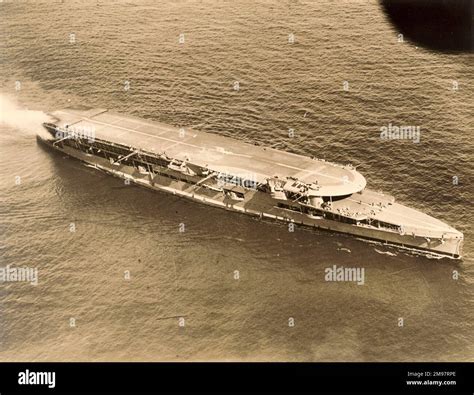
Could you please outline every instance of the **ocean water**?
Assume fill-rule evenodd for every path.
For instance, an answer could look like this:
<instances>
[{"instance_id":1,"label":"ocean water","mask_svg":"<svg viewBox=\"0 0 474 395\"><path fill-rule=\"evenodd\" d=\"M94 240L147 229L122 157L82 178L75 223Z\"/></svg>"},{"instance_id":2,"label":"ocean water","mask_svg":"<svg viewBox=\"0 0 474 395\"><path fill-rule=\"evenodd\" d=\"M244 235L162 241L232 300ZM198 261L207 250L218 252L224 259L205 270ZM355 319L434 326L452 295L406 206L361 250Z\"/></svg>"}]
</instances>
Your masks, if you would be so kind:
<instances>
[{"instance_id":1,"label":"ocean water","mask_svg":"<svg viewBox=\"0 0 474 395\"><path fill-rule=\"evenodd\" d=\"M445 53L399 41L396 30L377 1L246 1L67 1L0 3L0 85L2 117L0 128L0 265L38 268L38 286L19 282L0 283L0 361L416 361L474 361L474 247L472 226L474 59L473 53ZM352 163L367 177L369 187L393 194L399 201L441 219L465 233L464 260L435 259L331 233L298 229L289 233L286 226L192 203L176 197L132 186L36 145L35 133L47 111L78 104L106 108L183 127L188 127L345 164ZM325 269L334 266L365 268L365 285L324 281ZM389 124L421 126L421 141L380 140L380 128ZM287 137L290 127L296 136Z\"/></svg>"}]
</instances>

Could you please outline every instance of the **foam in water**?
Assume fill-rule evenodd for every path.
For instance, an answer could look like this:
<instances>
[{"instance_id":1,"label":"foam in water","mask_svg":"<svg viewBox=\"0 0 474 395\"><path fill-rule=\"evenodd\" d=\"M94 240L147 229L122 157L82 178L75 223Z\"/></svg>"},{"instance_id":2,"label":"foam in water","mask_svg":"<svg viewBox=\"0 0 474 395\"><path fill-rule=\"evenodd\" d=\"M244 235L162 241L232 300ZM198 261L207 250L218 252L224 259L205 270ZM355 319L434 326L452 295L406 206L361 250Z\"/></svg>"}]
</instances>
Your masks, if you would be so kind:
<instances>
[{"instance_id":1,"label":"foam in water","mask_svg":"<svg viewBox=\"0 0 474 395\"><path fill-rule=\"evenodd\" d=\"M393 253L389 251L381 251L375 248L374 250L378 253L381 254L393 256L397 256L397 254L395 253Z\"/></svg>"},{"instance_id":2,"label":"foam in water","mask_svg":"<svg viewBox=\"0 0 474 395\"><path fill-rule=\"evenodd\" d=\"M34 134L42 127L41 124L50 120L50 117L45 113L41 111L34 111L23 108L15 101L0 94L0 124L6 125L29 133Z\"/></svg>"}]
</instances>

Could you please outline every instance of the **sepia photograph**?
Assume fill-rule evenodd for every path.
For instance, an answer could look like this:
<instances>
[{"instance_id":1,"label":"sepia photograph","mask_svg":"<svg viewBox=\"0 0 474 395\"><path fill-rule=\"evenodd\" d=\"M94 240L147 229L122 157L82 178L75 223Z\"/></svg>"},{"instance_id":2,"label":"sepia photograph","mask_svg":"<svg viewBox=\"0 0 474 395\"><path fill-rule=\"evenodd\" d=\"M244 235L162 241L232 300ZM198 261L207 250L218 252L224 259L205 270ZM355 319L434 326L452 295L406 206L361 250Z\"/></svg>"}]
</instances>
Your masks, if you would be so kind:
<instances>
[{"instance_id":1,"label":"sepia photograph","mask_svg":"<svg viewBox=\"0 0 474 395\"><path fill-rule=\"evenodd\" d=\"M6 391L59 390L60 369L83 369L63 363L86 363L91 375L105 363L128 363L133 372L140 363L166 377L164 370L214 366L217 372L234 364L251 369L266 369L264 376L277 386L276 365L299 377L302 369L344 369L386 369L397 369L398 390L474 391L465 381L474 361L474 242L473 238L474 178L474 4L469 0L5 0L0 3L0 364L4 368ZM430 370L404 367L416 363L435 363ZM108 378L126 373L109 365Z\"/></svg>"}]
</instances>

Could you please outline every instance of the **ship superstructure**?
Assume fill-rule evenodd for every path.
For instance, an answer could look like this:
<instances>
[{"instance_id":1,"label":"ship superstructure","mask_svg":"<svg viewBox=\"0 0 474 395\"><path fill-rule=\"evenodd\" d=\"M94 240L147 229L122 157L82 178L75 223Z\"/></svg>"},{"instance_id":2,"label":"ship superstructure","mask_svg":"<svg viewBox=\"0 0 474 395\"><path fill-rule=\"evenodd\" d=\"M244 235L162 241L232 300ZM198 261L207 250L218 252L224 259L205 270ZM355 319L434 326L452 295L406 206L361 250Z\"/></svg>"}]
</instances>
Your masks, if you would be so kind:
<instances>
[{"instance_id":1,"label":"ship superstructure","mask_svg":"<svg viewBox=\"0 0 474 395\"><path fill-rule=\"evenodd\" d=\"M111 174L150 188L165 191L207 204L263 218L270 218L295 224L349 234L405 248L420 250L456 258L461 258L463 234L445 223L423 213L397 203L392 196L366 189L366 179L353 167L340 165L279 150L248 144L231 138L189 129L182 129L156 122L119 114L103 109L63 109L50 114L56 121L44 124L45 130L38 134L39 140L49 146Z\"/></svg>"}]
</instances>

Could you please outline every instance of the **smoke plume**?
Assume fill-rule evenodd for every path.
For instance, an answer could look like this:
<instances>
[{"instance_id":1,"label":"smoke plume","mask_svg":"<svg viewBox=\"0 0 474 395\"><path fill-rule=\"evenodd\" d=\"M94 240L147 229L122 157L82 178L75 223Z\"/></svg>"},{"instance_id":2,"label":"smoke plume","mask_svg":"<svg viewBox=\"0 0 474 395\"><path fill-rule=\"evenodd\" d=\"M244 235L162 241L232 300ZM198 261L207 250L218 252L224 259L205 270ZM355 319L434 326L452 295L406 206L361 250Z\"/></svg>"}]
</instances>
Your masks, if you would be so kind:
<instances>
[{"instance_id":1,"label":"smoke plume","mask_svg":"<svg viewBox=\"0 0 474 395\"><path fill-rule=\"evenodd\" d=\"M41 111L34 111L23 108L13 100L0 94L0 124L6 125L19 130L30 133L35 134L44 122L50 121L50 117L45 113Z\"/></svg>"}]
</instances>

